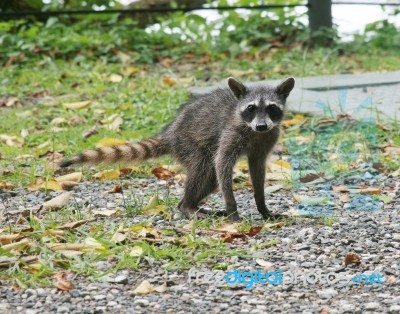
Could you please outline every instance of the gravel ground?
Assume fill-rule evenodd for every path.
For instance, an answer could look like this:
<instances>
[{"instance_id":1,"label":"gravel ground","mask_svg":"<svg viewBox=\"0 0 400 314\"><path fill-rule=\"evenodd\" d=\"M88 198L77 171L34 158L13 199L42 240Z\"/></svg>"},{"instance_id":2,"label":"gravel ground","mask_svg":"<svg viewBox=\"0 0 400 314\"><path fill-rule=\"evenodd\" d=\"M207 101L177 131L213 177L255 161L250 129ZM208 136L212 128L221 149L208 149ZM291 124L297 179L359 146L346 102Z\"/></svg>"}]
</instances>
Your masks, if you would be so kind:
<instances>
[{"instance_id":1,"label":"gravel ground","mask_svg":"<svg viewBox=\"0 0 400 314\"><path fill-rule=\"evenodd\" d=\"M220 256L216 262L230 265L228 270L250 271L255 272L262 267L256 262L257 258L268 262L268 269L285 273L296 268L302 272L328 274L340 278L339 282L306 284L302 282L276 285L256 283L250 290L241 285L225 285L200 281L188 283L188 271L164 271L161 261L149 266L144 265L140 270L121 270L114 274L116 282L101 282L78 276L72 280L75 289L65 292L52 288L34 288L19 290L4 285L0 287L0 313L196 313L400 313L400 223L399 219L400 199L398 180L382 177L371 180L359 179L346 184L356 184L363 183L380 187L393 198L392 202L384 204L366 200L380 206L372 209L357 202L334 207L333 213L336 218L331 225L323 224L321 220L301 217L279 229L259 233L246 244L232 244L235 248L241 246L249 252L247 256ZM116 183L94 183L82 182L74 190L74 200L85 208L114 208L123 202L120 194L110 194L106 192ZM165 181L154 179L130 179L130 185L125 191L125 197L129 197L127 191L135 191L137 197L158 189L161 195L182 195L182 185L174 184L167 192ZM53 193L47 196L43 193L17 189L10 194L2 193L3 199L7 197L6 210L10 211L41 203L57 194ZM292 211L298 206L293 202L292 192L282 190L267 196L269 207L274 212ZM261 224L250 192L246 190L235 191L241 217L250 218ZM129 223L136 224L145 219L155 227L181 226L187 222L177 211L170 223L159 217L150 218L141 216L126 219ZM167 292L136 296L131 293L145 278L155 285L167 283ZM338 204L338 192L332 192L325 184L304 188L297 192L309 195L331 195L331 204ZM380 274L384 279L384 283L366 284L352 281L353 276L363 274ZM344 258L349 251L360 255L362 260L361 267L353 264L344 267ZM223 208L220 194L215 194L205 203L204 208ZM257 251L252 250L253 244L260 244L275 239L279 244ZM98 268L106 270L112 266L109 262L98 262ZM109 218L115 220L123 218Z\"/></svg>"}]
</instances>

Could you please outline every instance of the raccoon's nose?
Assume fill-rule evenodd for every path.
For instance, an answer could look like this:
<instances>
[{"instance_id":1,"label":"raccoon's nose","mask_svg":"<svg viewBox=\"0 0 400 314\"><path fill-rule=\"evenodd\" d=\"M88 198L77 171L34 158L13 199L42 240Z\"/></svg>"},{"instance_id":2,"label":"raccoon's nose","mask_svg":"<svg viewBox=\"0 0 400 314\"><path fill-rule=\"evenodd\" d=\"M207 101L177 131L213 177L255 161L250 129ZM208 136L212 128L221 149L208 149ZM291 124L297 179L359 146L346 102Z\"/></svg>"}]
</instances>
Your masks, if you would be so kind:
<instances>
[{"instance_id":1,"label":"raccoon's nose","mask_svg":"<svg viewBox=\"0 0 400 314\"><path fill-rule=\"evenodd\" d=\"M266 131L268 128L267 124L259 124L257 125L256 126L256 130L259 131Z\"/></svg>"}]
</instances>

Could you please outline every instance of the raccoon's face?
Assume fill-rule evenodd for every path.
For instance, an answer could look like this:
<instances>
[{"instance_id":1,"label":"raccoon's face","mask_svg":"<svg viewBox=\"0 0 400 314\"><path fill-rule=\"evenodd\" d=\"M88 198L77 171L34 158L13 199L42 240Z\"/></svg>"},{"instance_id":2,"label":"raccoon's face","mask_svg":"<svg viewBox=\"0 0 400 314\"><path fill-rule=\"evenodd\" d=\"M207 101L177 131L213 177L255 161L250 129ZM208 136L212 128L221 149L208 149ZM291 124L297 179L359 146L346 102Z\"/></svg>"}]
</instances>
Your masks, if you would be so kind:
<instances>
[{"instance_id":1,"label":"raccoon's face","mask_svg":"<svg viewBox=\"0 0 400 314\"><path fill-rule=\"evenodd\" d=\"M294 78L291 77L286 80L275 88L269 87L255 87L250 89L246 87L240 82L232 78L229 78L228 83L230 88L238 100L238 108L242 119L253 131L262 133L267 132L279 125L283 118L284 114L286 99L293 88L295 83Z\"/></svg>"}]
</instances>

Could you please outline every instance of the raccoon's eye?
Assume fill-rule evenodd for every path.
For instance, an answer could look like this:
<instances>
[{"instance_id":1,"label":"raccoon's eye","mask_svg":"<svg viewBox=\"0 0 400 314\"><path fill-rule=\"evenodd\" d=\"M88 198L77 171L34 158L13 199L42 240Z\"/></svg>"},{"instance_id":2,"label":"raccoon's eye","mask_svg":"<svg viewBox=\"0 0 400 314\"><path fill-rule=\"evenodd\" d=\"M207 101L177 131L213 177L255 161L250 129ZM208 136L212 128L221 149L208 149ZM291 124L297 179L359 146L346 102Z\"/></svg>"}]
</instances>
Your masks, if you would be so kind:
<instances>
[{"instance_id":1,"label":"raccoon's eye","mask_svg":"<svg viewBox=\"0 0 400 314\"><path fill-rule=\"evenodd\" d=\"M255 111L256 110L256 106L254 105L248 105L247 107L247 111L251 112L251 113Z\"/></svg>"},{"instance_id":2,"label":"raccoon's eye","mask_svg":"<svg viewBox=\"0 0 400 314\"><path fill-rule=\"evenodd\" d=\"M282 118L283 114L282 110L276 105L274 104L272 104L268 106L267 109L269 115L272 120L278 120Z\"/></svg>"}]
</instances>

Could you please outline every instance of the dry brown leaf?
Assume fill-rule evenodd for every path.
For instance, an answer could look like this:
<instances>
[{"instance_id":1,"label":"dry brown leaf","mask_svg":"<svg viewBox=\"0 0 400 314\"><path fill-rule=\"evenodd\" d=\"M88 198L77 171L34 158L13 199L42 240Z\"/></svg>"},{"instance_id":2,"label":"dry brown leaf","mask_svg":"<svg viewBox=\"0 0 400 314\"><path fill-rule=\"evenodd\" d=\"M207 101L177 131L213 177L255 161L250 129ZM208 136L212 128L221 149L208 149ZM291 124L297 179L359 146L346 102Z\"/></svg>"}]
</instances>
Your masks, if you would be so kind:
<instances>
[{"instance_id":1,"label":"dry brown leaf","mask_svg":"<svg viewBox=\"0 0 400 314\"><path fill-rule=\"evenodd\" d=\"M344 261L345 265L353 264L360 265L361 263L361 258L358 254L351 252L350 252L346 254Z\"/></svg>"},{"instance_id":2,"label":"dry brown leaf","mask_svg":"<svg viewBox=\"0 0 400 314\"><path fill-rule=\"evenodd\" d=\"M67 181L80 182L83 176L83 173L81 172L75 172L61 176L55 177L55 180L58 182L63 182Z\"/></svg>"},{"instance_id":3,"label":"dry brown leaf","mask_svg":"<svg viewBox=\"0 0 400 314\"><path fill-rule=\"evenodd\" d=\"M53 119L53 120L49 123L54 126L64 125L68 124L68 122L65 118L61 117L57 117Z\"/></svg>"},{"instance_id":4,"label":"dry brown leaf","mask_svg":"<svg viewBox=\"0 0 400 314\"><path fill-rule=\"evenodd\" d=\"M340 194L339 196L339 200L344 203L345 203L349 202L350 198L349 194Z\"/></svg>"},{"instance_id":5,"label":"dry brown leaf","mask_svg":"<svg viewBox=\"0 0 400 314\"><path fill-rule=\"evenodd\" d=\"M382 193L382 190L378 188L373 187L369 187L367 188L361 189L360 188L359 193L375 195L378 195Z\"/></svg>"},{"instance_id":6,"label":"dry brown leaf","mask_svg":"<svg viewBox=\"0 0 400 314\"><path fill-rule=\"evenodd\" d=\"M66 192L42 204L43 209L46 210L58 210L62 208L67 204L69 200L72 195L72 192Z\"/></svg>"},{"instance_id":7,"label":"dry brown leaf","mask_svg":"<svg viewBox=\"0 0 400 314\"><path fill-rule=\"evenodd\" d=\"M348 187L343 185L338 185L340 186L332 186L332 190L338 192L346 192L348 191Z\"/></svg>"},{"instance_id":8,"label":"dry brown leaf","mask_svg":"<svg viewBox=\"0 0 400 314\"><path fill-rule=\"evenodd\" d=\"M157 167L159 168L155 168L152 170L152 174L154 174L157 178L162 180L166 180L175 176L175 173L162 167Z\"/></svg>"},{"instance_id":9,"label":"dry brown leaf","mask_svg":"<svg viewBox=\"0 0 400 314\"><path fill-rule=\"evenodd\" d=\"M0 143L2 143L6 145L6 146L22 148L24 145L24 139L21 137L8 135L6 134L0 134Z\"/></svg>"},{"instance_id":10,"label":"dry brown leaf","mask_svg":"<svg viewBox=\"0 0 400 314\"><path fill-rule=\"evenodd\" d=\"M298 125L302 124L305 120L305 116L300 114L296 114L293 118L288 120L284 120L282 123L282 125L286 128L296 125Z\"/></svg>"},{"instance_id":11,"label":"dry brown leaf","mask_svg":"<svg viewBox=\"0 0 400 314\"><path fill-rule=\"evenodd\" d=\"M20 104L20 100L16 97L10 96L12 97L4 97L0 98L0 107L10 107L14 106L18 104Z\"/></svg>"},{"instance_id":12,"label":"dry brown leaf","mask_svg":"<svg viewBox=\"0 0 400 314\"><path fill-rule=\"evenodd\" d=\"M8 190L12 190L14 189L14 185L10 182L2 181L0 181L0 190L6 189Z\"/></svg>"},{"instance_id":13,"label":"dry brown leaf","mask_svg":"<svg viewBox=\"0 0 400 314\"><path fill-rule=\"evenodd\" d=\"M91 105L92 101L88 100L87 101L83 101L71 103L64 103L62 106L67 109L80 109L89 107Z\"/></svg>"},{"instance_id":14,"label":"dry brown leaf","mask_svg":"<svg viewBox=\"0 0 400 314\"><path fill-rule=\"evenodd\" d=\"M111 210L107 209L102 209L104 210L92 210L91 213L97 216L110 217L117 213L120 210L116 209Z\"/></svg>"},{"instance_id":15,"label":"dry brown leaf","mask_svg":"<svg viewBox=\"0 0 400 314\"><path fill-rule=\"evenodd\" d=\"M93 135L98 134L98 131L96 127L95 127L88 129L83 132L82 135L83 138L86 139Z\"/></svg>"},{"instance_id":16,"label":"dry brown leaf","mask_svg":"<svg viewBox=\"0 0 400 314\"><path fill-rule=\"evenodd\" d=\"M214 229L210 229L208 230L217 231L221 231L229 233L237 233L238 231L238 223L226 223L224 224L218 228Z\"/></svg>"},{"instance_id":17,"label":"dry brown leaf","mask_svg":"<svg viewBox=\"0 0 400 314\"><path fill-rule=\"evenodd\" d=\"M176 84L176 80L174 79L170 76L164 76L163 75L162 80L163 85L171 87L175 85Z\"/></svg>"},{"instance_id":18,"label":"dry brown leaf","mask_svg":"<svg viewBox=\"0 0 400 314\"><path fill-rule=\"evenodd\" d=\"M53 285L60 290L64 291L68 291L72 289L73 289L73 287L72 283L68 280L67 281L67 276L70 275L70 272L64 272L66 271L62 272L55 273L52 277L54 280Z\"/></svg>"},{"instance_id":19,"label":"dry brown leaf","mask_svg":"<svg viewBox=\"0 0 400 314\"><path fill-rule=\"evenodd\" d=\"M59 227L59 229L65 229L72 230L82 225L87 223L88 222L95 221L95 219L84 219L82 220L75 221L73 222L67 223Z\"/></svg>"},{"instance_id":20,"label":"dry brown leaf","mask_svg":"<svg viewBox=\"0 0 400 314\"><path fill-rule=\"evenodd\" d=\"M323 178L323 173L315 174L309 173L311 174L308 174L300 178L300 181L303 183L308 183L316 180L320 178Z\"/></svg>"},{"instance_id":21,"label":"dry brown leaf","mask_svg":"<svg viewBox=\"0 0 400 314\"><path fill-rule=\"evenodd\" d=\"M7 234L1 235L0 236L0 244L5 245L5 244L9 244L14 241L19 240L25 237L26 236L19 234L21 233L17 233L15 234L11 234L5 235Z\"/></svg>"},{"instance_id":22,"label":"dry brown leaf","mask_svg":"<svg viewBox=\"0 0 400 314\"><path fill-rule=\"evenodd\" d=\"M122 186L120 185L115 185L113 188L108 191L108 193L122 193Z\"/></svg>"},{"instance_id":23,"label":"dry brown leaf","mask_svg":"<svg viewBox=\"0 0 400 314\"><path fill-rule=\"evenodd\" d=\"M32 242L28 239L25 238L20 241L7 244L6 244L1 247L2 249L7 251L14 250L23 250L25 247L33 245L32 244Z\"/></svg>"},{"instance_id":24,"label":"dry brown leaf","mask_svg":"<svg viewBox=\"0 0 400 314\"><path fill-rule=\"evenodd\" d=\"M72 190L77 184L78 186L78 182L72 181L64 181L60 183L61 186L63 190L68 190L66 191Z\"/></svg>"}]
</instances>

